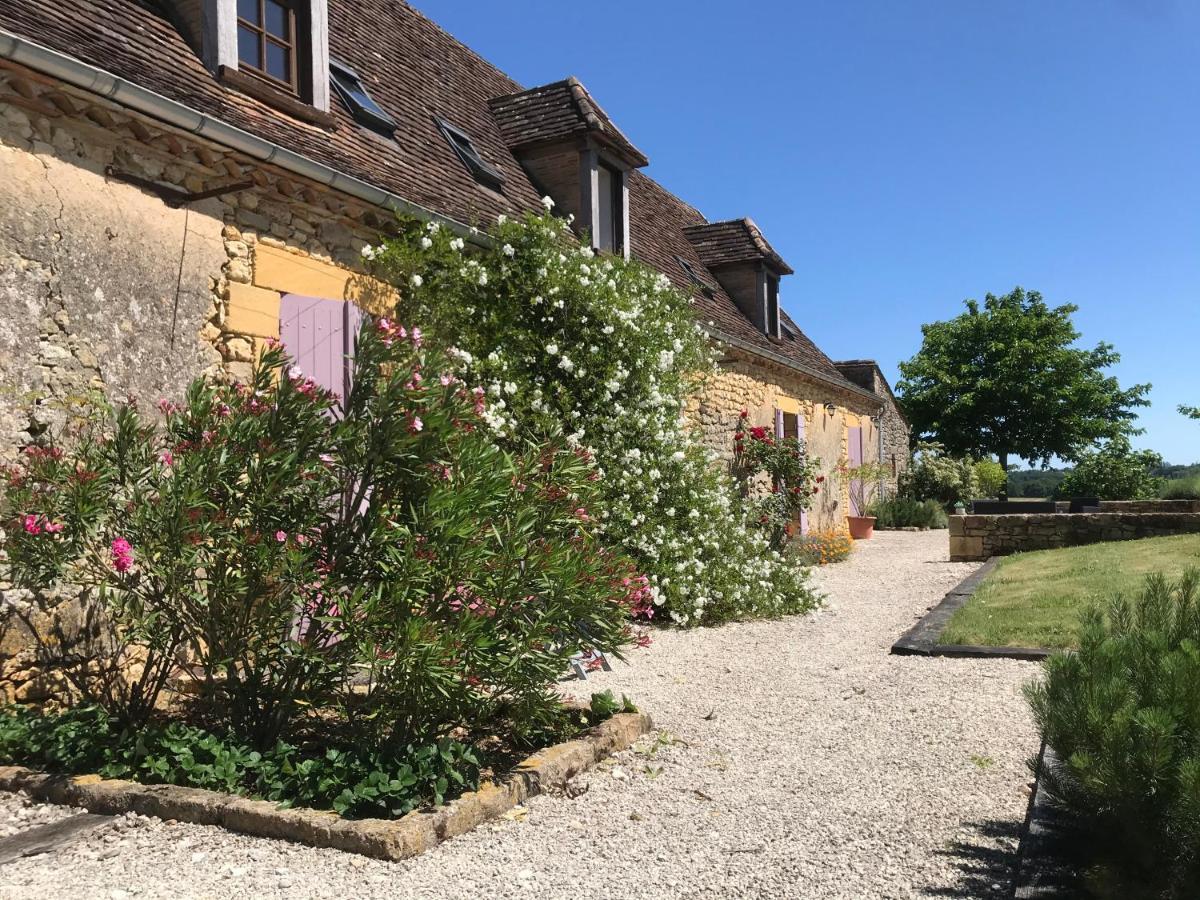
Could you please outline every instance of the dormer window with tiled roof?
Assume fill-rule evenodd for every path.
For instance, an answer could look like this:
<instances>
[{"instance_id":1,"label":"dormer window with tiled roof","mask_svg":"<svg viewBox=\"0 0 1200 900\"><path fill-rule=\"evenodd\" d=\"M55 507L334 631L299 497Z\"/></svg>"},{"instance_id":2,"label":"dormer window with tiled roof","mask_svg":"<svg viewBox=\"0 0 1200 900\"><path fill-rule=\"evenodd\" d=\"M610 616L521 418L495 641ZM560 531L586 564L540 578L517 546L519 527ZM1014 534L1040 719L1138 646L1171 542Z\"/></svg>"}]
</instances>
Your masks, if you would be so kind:
<instances>
[{"instance_id":1,"label":"dormer window with tiled roof","mask_svg":"<svg viewBox=\"0 0 1200 900\"><path fill-rule=\"evenodd\" d=\"M470 136L465 132L443 119L437 119L439 127L453 150L478 183L498 193L503 190L504 176L499 170L483 159Z\"/></svg>"},{"instance_id":2,"label":"dormer window with tiled roof","mask_svg":"<svg viewBox=\"0 0 1200 900\"><path fill-rule=\"evenodd\" d=\"M490 100L490 106L508 146L516 156L536 187L554 200L556 211L573 217L576 232L588 235L595 250L629 257L629 171L647 165L647 159L619 130L577 79L572 78Z\"/></svg>"},{"instance_id":3,"label":"dormer window with tiled roof","mask_svg":"<svg viewBox=\"0 0 1200 900\"><path fill-rule=\"evenodd\" d=\"M782 339L782 317L779 304L780 276L793 273L791 269L765 239L755 223L748 218L721 222L697 224L685 228L685 233L700 259L742 311L761 333L771 338Z\"/></svg>"},{"instance_id":4,"label":"dormer window with tiled roof","mask_svg":"<svg viewBox=\"0 0 1200 900\"><path fill-rule=\"evenodd\" d=\"M365 126L390 137L395 131L396 123L371 97L358 74L348 66L336 60L330 59L330 72L331 84L356 121Z\"/></svg>"}]
</instances>

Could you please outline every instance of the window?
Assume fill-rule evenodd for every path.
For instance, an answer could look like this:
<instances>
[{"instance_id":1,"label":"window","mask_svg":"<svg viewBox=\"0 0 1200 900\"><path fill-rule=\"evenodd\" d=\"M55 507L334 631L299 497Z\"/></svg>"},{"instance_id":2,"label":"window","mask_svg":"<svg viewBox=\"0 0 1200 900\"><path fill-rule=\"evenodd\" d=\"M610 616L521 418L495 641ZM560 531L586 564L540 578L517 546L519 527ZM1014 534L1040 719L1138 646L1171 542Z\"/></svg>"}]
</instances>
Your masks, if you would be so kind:
<instances>
[{"instance_id":1,"label":"window","mask_svg":"<svg viewBox=\"0 0 1200 900\"><path fill-rule=\"evenodd\" d=\"M678 255L674 257L691 282L701 288L704 294L711 297L714 292L712 285L700 275L696 268L687 260Z\"/></svg>"},{"instance_id":2,"label":"window","mask_svg":"<svg viewBox=\"0 0 1200 900\"><path fill-rule=\"evenodd\" d=\"M800 439L799 415L791 412L782 412L782 432L780 436L784 438Z\"/></svg>"},{"instance_id":3,"label":"window","mask_svg":"<svg viewBox=\"0 0 1200 900\"><path fill-rule=\"evenodd\" d=\"M601 162L598 166L598 194L597 198L598 210L598 220L597 233L593 239L596 249L613 253L622 253L624 249L623 242L624 215L623 206L623 181L621 172Z\"/></svg>"},{"instance_id":4,"label":"window","mask_svg":"<svg viewBox=\"0 0 1200 900\"><path fill-rule=\"evenodd\" d=\"M770 337L780 337L779 290L779 277L768 273L767 280L767 332Z\"/></svg>"},{"instance_id":5,"label":"window","mask_svg":"<svg viewBox=\"0 0 1200 900\"><path fill-rule=\"evenodd\" d=\"M299 69L302 49L299 37L303 29L299 14L300 0L237 0L237 35L239 68L244 68L264 77L277 86L299 95L301 82Z\"/></svg>"},{"instance_id":6,"label":"window","mask_svg":"<svg viewBox=\"0 0 1200 900\"><path fill-rule=\"evenodd\" d=\"M498 170L483 159L467 134L444 120L437 119L439 126L452 148L477 182L495 191L502 191L504 178Z\"/></svg>"},{"instance_id":7,"label":"window","mask_svg":"<svg viewBox=\"0 0 1200 900\"><path fill-rule=\"evenodd\" d=\"M390 136L396 128L395 122L370 96L363 85L360 77L350 67L331 59L330 64L330 73L332 85L355 119L361 124Z\"/></svg>"}]
</instances>

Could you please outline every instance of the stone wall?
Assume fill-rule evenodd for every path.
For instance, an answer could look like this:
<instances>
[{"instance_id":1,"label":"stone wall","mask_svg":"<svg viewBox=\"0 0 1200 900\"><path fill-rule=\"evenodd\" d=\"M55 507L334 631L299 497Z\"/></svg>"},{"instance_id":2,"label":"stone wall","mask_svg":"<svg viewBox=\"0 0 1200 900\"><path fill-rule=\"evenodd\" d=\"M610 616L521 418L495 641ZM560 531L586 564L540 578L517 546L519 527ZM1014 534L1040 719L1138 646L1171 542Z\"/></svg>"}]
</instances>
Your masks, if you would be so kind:
<instances>
[{"instance_id":1,"label":"stone wall","mask_svg":"<svg viewBox=\"0 0 1200 900\"><path fill-rule=\"evenodd\" d=\"M0 279L0 461L14 456L22 446L51 440L93 393L144 399L149 410L160 396L178 400L189 381L200 375L245 379L266 338L278 336L280 292L354 301L374 310L397 299L391 290L363 274L360 249L390 227L393 218L224 149L175 132L103 101L62 87L8 63L0 65ZM0 583L0 702L43 699L56 677L47 655L89 657L84 644L105 639L92 620L98 610L64 589L41 598ZM129 183L128 175L188 194L248 181L251 186L175 209L154 191Z\"/></svg>"},{"instance_id":2,"label":"stone wall","mask_svg":"<svg viewBox=\"0 0 1200 900\"><path fill-rule=\"evenodd\" d=\"M952 561L973 561L1025 551L1059 548L1095 543L1200 532L1200 512L1131 513L1126 511L1077 514L1052 513L1043 514L973 515L951 516L949 522L950 557Z\"/></svg>"},{"instance_id":3,"label":"stone wall","mask_svg":"<svg viewBox=\"0 0 1200 900\"><path fill-rule=\"evenodd\" d=\"M10 458L19 447L48 439L93 390L115 398L177 398L196 375L221 373L244 378L263 339L278 334L278 290L370 302L387 300L387 291L363 276L360 252L392 219L214 145L183 137L148 120L5 63L0 69L0 283L0 459ZM249 180L252 186L175 209L150 190L128 183L128 175L187 193ZM271 312L270 297L247 289L265 279L276 296Z\"/></svg>"},{"instance_id":4,"label":"stone wall","mask_svg":"<svg viewBox=\"0 0 1200 900\"><path fill-rule=\"evenodd\" d=\"M822 473L826 476L809 515L810 528L844 528L849 502L846 485L834 478L832 473L838 461L847 455L848 428L861 425L863 429L864 457L866 461L878 461L879 439L875 416L878 407L867 398L837 389L783 367L766 364L751 356L730 350L721 362L721 371L706 378L689 404L687 412L690 419L701 431L705 445L726 465L732 462L734 438L741 410L748 411L750 424L774 428L775 409L796 410L805 422L805 438L810 454L822 460ZM828 414L824 405L831 402L835 407L834 414Z\"/></svg>"}]
</instances>

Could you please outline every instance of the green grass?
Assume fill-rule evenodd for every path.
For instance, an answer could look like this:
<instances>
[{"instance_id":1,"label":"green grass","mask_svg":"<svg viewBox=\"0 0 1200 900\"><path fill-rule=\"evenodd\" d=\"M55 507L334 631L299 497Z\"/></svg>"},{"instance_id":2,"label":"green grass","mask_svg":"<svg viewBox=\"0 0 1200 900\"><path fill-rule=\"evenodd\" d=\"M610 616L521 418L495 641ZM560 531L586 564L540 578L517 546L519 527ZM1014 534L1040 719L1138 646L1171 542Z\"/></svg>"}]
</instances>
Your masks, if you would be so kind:
<instances>
[{"instance_id":1,"label":"green grass","mask_svg":"<svg viewBox=\"0 0 1200 900\"><path fill-rule=\"evenodd\" d=\"M1003 559L964 606L957 611L938 641L944 644L1060 648L1075 647L1080 612L1095 600L1102 602L1115 592L1133 592L1147 575L1158 571L1174 577L1190 566L1200 567L1200 535L1181 535L1018 554Z\"/></svg>"}]
</instances>

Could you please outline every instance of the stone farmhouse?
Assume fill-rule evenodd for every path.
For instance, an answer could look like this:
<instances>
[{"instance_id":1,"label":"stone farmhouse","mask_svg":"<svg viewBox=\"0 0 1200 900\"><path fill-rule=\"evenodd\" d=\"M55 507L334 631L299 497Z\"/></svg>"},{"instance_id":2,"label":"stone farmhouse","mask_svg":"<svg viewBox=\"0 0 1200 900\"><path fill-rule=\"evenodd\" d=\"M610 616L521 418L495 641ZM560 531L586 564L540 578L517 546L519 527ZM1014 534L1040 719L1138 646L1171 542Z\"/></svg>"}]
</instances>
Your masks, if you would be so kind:
<instances>
[{"instance_id":1,"label":"stone farmhouse","mask_svg":"<svg viewBox=\"0 0 1200 900\"><path fill-rule=\"evenodd\" d=\"M307 371L315 353L342 356L360 307L373 311L397 300L390 288L365 276L360 249L389 231L397 212L434 220L468 237L471 227L537 208L546 194L601 251L636 258L659 270L690 296L722 352L722 370L697 394L689 410L714 451L729 457L740 409L779 434L803 436L831 470L839 459L889 461L896 472L907 462L908 428L877 365L869 361L833 363L780 307L780 281L792 272L750 217L714 223L643 173L649 161L574 78L526 90L401 0L0 0L0 400L0 455L8 455L64 424L73 403L93 389L150 399L177 394L201 372L245 376L264 339L280 336ZM850 510L846 491L827 490L810 516L812 526L839 527ZM343 366L315 360L336 378Z\"/></svg>"}]
</instances>

